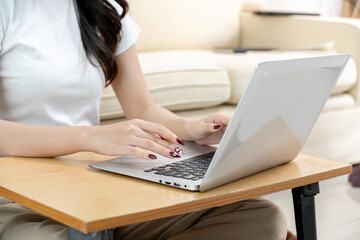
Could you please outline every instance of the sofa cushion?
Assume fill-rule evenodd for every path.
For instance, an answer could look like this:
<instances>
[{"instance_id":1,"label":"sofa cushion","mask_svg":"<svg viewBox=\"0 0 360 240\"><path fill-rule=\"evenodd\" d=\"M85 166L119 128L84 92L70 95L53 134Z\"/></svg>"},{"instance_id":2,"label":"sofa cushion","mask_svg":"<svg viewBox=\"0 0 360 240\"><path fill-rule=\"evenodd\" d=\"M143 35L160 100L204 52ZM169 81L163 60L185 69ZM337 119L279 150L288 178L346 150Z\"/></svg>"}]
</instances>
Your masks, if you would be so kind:
<instances>
[{"instance_id":1,"label":"sofa cushion","mask_svg":"<svg viewBox=\"0 0 360 240\"><path fill-rule=\"evenodd\" d=\"M167 57L163 57L163 53L156 53L145 53L139 54L140 62L144 73L145 79L151 94L155 102L161 106L173 111L201 108L215 106L223 103L229 100L230 96L230 81L226 70L212 64L199 62L191 59L174 59L171 54ZM104 89L100 110L101 119L111 119L125 116L123 111L111 87Z\"/></svg>"},{"instance_id":2,"label":"sofa cushion","mask_svg":"<svg viewBox=\"0 0 360 240\"><path fill-rule=\"evenodd\" d=\"M347 93L343 94L342 94L331 96L326 103L324 107L323 111L333 111L351 108L354 108L355 106L355 100L353 96Z\"/></svg>"}]
</instances>

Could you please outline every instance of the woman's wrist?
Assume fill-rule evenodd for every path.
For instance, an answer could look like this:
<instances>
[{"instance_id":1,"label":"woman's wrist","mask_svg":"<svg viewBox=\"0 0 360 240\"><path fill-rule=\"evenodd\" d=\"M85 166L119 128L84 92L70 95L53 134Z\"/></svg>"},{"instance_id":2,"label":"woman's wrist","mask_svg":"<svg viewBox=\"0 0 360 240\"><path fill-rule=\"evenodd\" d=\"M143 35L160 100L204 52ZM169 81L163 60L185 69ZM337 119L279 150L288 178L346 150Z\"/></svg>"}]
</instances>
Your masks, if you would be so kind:
<instances>
[{"instance_id":1,"label":"woman's wrist","mask_svg":"<svg viewBox=\"0 0 360 240\"><path fill-rule=\"evenodd\" d=\"M80 127L75 127L77 128L75 141L74 142L76 145L79 151L93 151L92 142L94 141L93 139L95 135L94 132L96 126L78 126Z\"/></svg>"},{"instance_id":2,"label":"woman's wrist","mask_svg":"<svg viewBox=\"0 0 360 240\"><path fill-rule=\"evenodd\" d=\"M183 128L179 137L185 141L194 141L193 134L195 130L196 126L197 125L199 120L187 118L182 118L182 122L181 126L183 126Z\"/></svg>"}]
</instances>

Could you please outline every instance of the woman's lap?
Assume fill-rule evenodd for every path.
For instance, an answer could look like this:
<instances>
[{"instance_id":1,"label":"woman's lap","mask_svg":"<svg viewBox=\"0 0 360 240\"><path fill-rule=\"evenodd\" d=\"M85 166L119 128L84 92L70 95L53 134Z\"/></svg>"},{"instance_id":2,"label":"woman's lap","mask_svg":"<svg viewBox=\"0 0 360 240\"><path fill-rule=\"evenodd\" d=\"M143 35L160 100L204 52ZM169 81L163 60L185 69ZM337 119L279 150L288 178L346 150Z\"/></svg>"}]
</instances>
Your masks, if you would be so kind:
<instances>
[{"instance_id":1,"label":"woman's lap","mask_svg":"<svg viewBox=\"0 0 360 240\"><path fill-rule=\"evenodd\" d=\"M45 217L16 203L14 203L0 196L0 239L3 240L35 239L38 240L63 240L67 239L68 231L67 227L51 219Z\"/></svg>"}]
</instances>

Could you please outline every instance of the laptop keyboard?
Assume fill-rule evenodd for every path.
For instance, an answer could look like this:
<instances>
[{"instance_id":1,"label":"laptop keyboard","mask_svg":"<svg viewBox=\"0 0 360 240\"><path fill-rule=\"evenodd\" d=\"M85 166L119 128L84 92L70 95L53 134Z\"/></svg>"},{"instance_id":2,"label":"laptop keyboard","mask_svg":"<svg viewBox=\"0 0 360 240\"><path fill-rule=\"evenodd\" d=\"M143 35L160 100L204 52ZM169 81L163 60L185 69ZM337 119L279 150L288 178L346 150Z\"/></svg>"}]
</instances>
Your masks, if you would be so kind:
<instances>
[{"instance_id":1,"label":"laptop keyboard","mask_svg":"<svg viewBox=\"0 0 360 240\"><path fill-rule=\"evenodd\" d=\"M210 153L188 159L179 161L169 164L164 165L149 169L144 170L144 172L153 173L157 175L169 176L194 181L202 179L204 177L213 157L214 153Z\"/></svg>"}]
</instances>

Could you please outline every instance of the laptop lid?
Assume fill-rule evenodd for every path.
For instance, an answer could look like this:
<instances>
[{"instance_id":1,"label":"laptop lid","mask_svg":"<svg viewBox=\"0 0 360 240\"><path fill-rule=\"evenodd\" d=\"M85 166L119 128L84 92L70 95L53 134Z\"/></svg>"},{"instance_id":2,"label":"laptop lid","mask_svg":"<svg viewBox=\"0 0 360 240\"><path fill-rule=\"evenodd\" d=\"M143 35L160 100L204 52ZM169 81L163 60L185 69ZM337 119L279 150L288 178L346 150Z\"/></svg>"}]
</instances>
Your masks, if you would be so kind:
<instances>
[{"instance_id":1,"label":"laptop lid","mask_svg":"<svg viewBox=\"0 0 360 240\"><path fill-rule=\"evenodd\" d=\"M319 115L349 58L349 54L327 56L279 61L265 62L258 65L244 94L224 135L206 174L200 186L200 191L204 191L275 166L288 162L295 158L299 153L311 131Z\"/></svg>"}]
</instances>

